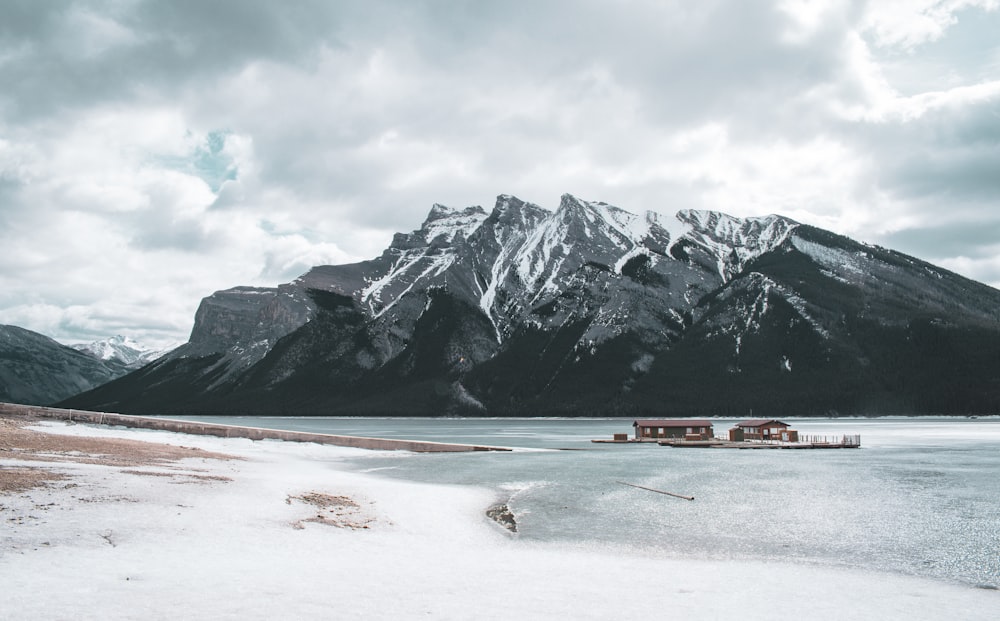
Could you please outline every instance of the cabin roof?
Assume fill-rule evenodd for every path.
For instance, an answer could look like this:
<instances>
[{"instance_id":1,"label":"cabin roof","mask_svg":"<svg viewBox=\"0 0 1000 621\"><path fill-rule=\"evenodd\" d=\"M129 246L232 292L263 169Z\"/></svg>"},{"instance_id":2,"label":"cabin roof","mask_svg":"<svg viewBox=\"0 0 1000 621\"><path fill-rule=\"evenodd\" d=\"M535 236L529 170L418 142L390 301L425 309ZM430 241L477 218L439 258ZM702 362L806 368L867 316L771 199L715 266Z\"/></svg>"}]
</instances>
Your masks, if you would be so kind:
<instances>
[{"instance_id":1,"label":"cabin roof","mask_svg":"<svg viewBox=\"0 0 1000 621\"><path fill-rule=\"evenodd\" d=\"M713 422L706 419L642 419L634 421L633 426L650 427L709 427L713 426Z\"/></svg>"},{"instance_id":2,"label":"cabin roof","mask_svg":"<svg viewBox=\"0 0 1000 621\"><path fill-rule=\"evenodd\" d=\"M767 425L770 423L775 423L787 427L788 424L775 419L751 419L736 423L736 427L762 427Z\"/></svg>"}]
</instances>

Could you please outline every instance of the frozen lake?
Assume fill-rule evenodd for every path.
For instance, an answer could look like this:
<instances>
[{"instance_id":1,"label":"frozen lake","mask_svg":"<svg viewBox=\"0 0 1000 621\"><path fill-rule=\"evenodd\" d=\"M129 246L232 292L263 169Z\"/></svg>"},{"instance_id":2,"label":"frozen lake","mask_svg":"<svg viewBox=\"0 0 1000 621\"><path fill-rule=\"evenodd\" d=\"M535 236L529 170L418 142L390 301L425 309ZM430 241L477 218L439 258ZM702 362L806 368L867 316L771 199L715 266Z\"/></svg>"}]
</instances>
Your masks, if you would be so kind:
<instances>
[{"instance_id":1,"label":"frozen lake","mask_svg":"<svg viewBox=\"0 0 1000 621\"><path fill-rule=\"evenodd\" d=\"M527 449L510 453L424 454L374 452L351 461L352 468L377 475L438 484L484 487L494 491L498 500L507 501L517 518L521 541L570 541L637 554L740 560L767 560L847 567L914 575L988 588L1000 588L1000 419L783 419L804 434L861 434L862 449L805 451L674 449L650 445L593 444L589 440L631 431L631 419L396 419L189 417L196 420L338 434L500 445ZM691 502L621 485L619 481L694 496ZM716 420L715 432L722 433L735 421Z\"/></svg>"}]
</instances>

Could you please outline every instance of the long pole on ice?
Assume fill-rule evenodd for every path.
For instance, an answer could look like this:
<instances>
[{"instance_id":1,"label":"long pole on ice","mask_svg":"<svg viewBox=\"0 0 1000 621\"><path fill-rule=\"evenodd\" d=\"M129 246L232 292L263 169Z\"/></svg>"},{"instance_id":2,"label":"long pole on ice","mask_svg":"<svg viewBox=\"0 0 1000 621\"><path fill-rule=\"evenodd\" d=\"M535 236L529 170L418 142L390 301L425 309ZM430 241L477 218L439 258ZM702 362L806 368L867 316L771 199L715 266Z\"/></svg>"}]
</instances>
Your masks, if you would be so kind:
<instances>
[{"instance_id":1,"label":"long pole on ice","mask_svg":"<svg viewBox=\"0 0 1000 621\"><path fill-rule=\"evenodd\" d=\"M617 481L617 483L628 486L674 497L687 500L692 501L694 500L694 496L688 496L642 486L629 483L622 481Z\"/></svg>"}]
</instances>

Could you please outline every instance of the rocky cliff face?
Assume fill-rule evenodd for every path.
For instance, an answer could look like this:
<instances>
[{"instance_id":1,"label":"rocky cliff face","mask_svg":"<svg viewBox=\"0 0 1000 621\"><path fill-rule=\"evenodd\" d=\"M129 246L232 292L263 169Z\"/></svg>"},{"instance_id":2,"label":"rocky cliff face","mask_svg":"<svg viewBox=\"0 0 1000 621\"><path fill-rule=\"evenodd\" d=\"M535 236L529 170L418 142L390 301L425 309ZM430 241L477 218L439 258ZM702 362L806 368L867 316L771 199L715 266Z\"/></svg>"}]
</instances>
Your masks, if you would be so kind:
<instances>
[{"instance_id":1,"label":"rocky cliff face","mask_svg":"<svg viewBox=\"0 0 1000 621\"><path fill-rule=\"evenodd\" d=\"M556 212L502 194L491 211L434 206L419 230L397 236L379 258L355 264L317 267L294 282L272 289L234 288L204 299L188 343L147 368L66 402L74 407L140 412L235 412L306 414L505 415L745 415L750 409L784 415L966 413L1000 411L1000 292L899 253L866 245L778 216L742 219L715 212L681 211L671 218L652 212L641 214L564 195Z\"/></svg>"}]
</instances>

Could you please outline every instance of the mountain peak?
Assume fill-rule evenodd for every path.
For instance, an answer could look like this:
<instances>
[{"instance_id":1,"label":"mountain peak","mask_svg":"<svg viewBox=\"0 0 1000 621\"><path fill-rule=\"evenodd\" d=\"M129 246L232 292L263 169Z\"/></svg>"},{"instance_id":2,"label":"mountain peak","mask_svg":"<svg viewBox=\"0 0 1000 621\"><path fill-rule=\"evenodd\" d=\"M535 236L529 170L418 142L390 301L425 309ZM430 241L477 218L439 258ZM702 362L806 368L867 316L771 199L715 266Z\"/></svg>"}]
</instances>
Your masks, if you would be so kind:
<instances>
[{"instance_id":1,"label":"mountain peak","mask_svg":"<svg viewBox=\"0 0 1000 621\"><path fill-rule=\"evenodd\" d=\"M581 212L590 209L591 203L566 192L560 199L560 204L557 212L563 212L567 211L574 212L580 211Z\"/></svg>"},{"instance_id":2,"label":"mountain peak","mask_svg":"<svg viewBox=\"0 0 1000 621\"><path fill-rule=\"evenodd\" d=\"M507 194L501 194L496 197L495 209L504 210L513 205L523 205L524 201L513 195Z\"/></svg>"},{"instance_id":3,"label":"mountain peak","mask_svg":"<svg viewBox=\"0 0 1000 621\"><path fill-rule=\"evenodd\" d=\"M576 204L579 205L582 201L570 193L563 193L560 198L560 206Z\"/></svg>"},{"instance_id":4,"label":"mountain peak","mask_svg":"<svg viewBox=\"0 0 1000 621\"><path fill-rule=\"evenodd\" d=\"M459 209L435 203L421 227L417 232L422 233L425 240L428 244L444 236L441 240L448 243L454 242L457 237L466 238L473 231L486 219L488 215L482 207L477 205Z\"/></svg>"},{"instance_id":5,"label":"mountain peak","mask_svg":"<svg viewBox=\"0 0 1000 621\"><path fill-rule=\"evenodd\" d=\"M439 203L434 203L425 221L431 221L443 218L453 214L457 210L455 209Z\"/></svg>"},{"instance_id":6,"label":"mountain peak","mask_svg":"<svg viewBox=\"0 0 1000 621\"><path fill-rule=\"evenodd\" d=\"M507 222L520 221L522 225L529 228L540 219L551 213L536 204L524 201L515 196L507 194L502 194L497 196L495 205L489 217L493 222Z\"/></svg>"},{"instance_id":7,"label":"mountain peak","mask_svg":"<svg viewBox=\"0 0 1000 621\"><path fill-rule=\"evenodd\" d=\"M481 215L485 217L486 213L482 206L477 205L461 208L454 208L435 202L432 206L424 222L424 226L430 223L442 220Z\"/></svg>"}]
</instances>

